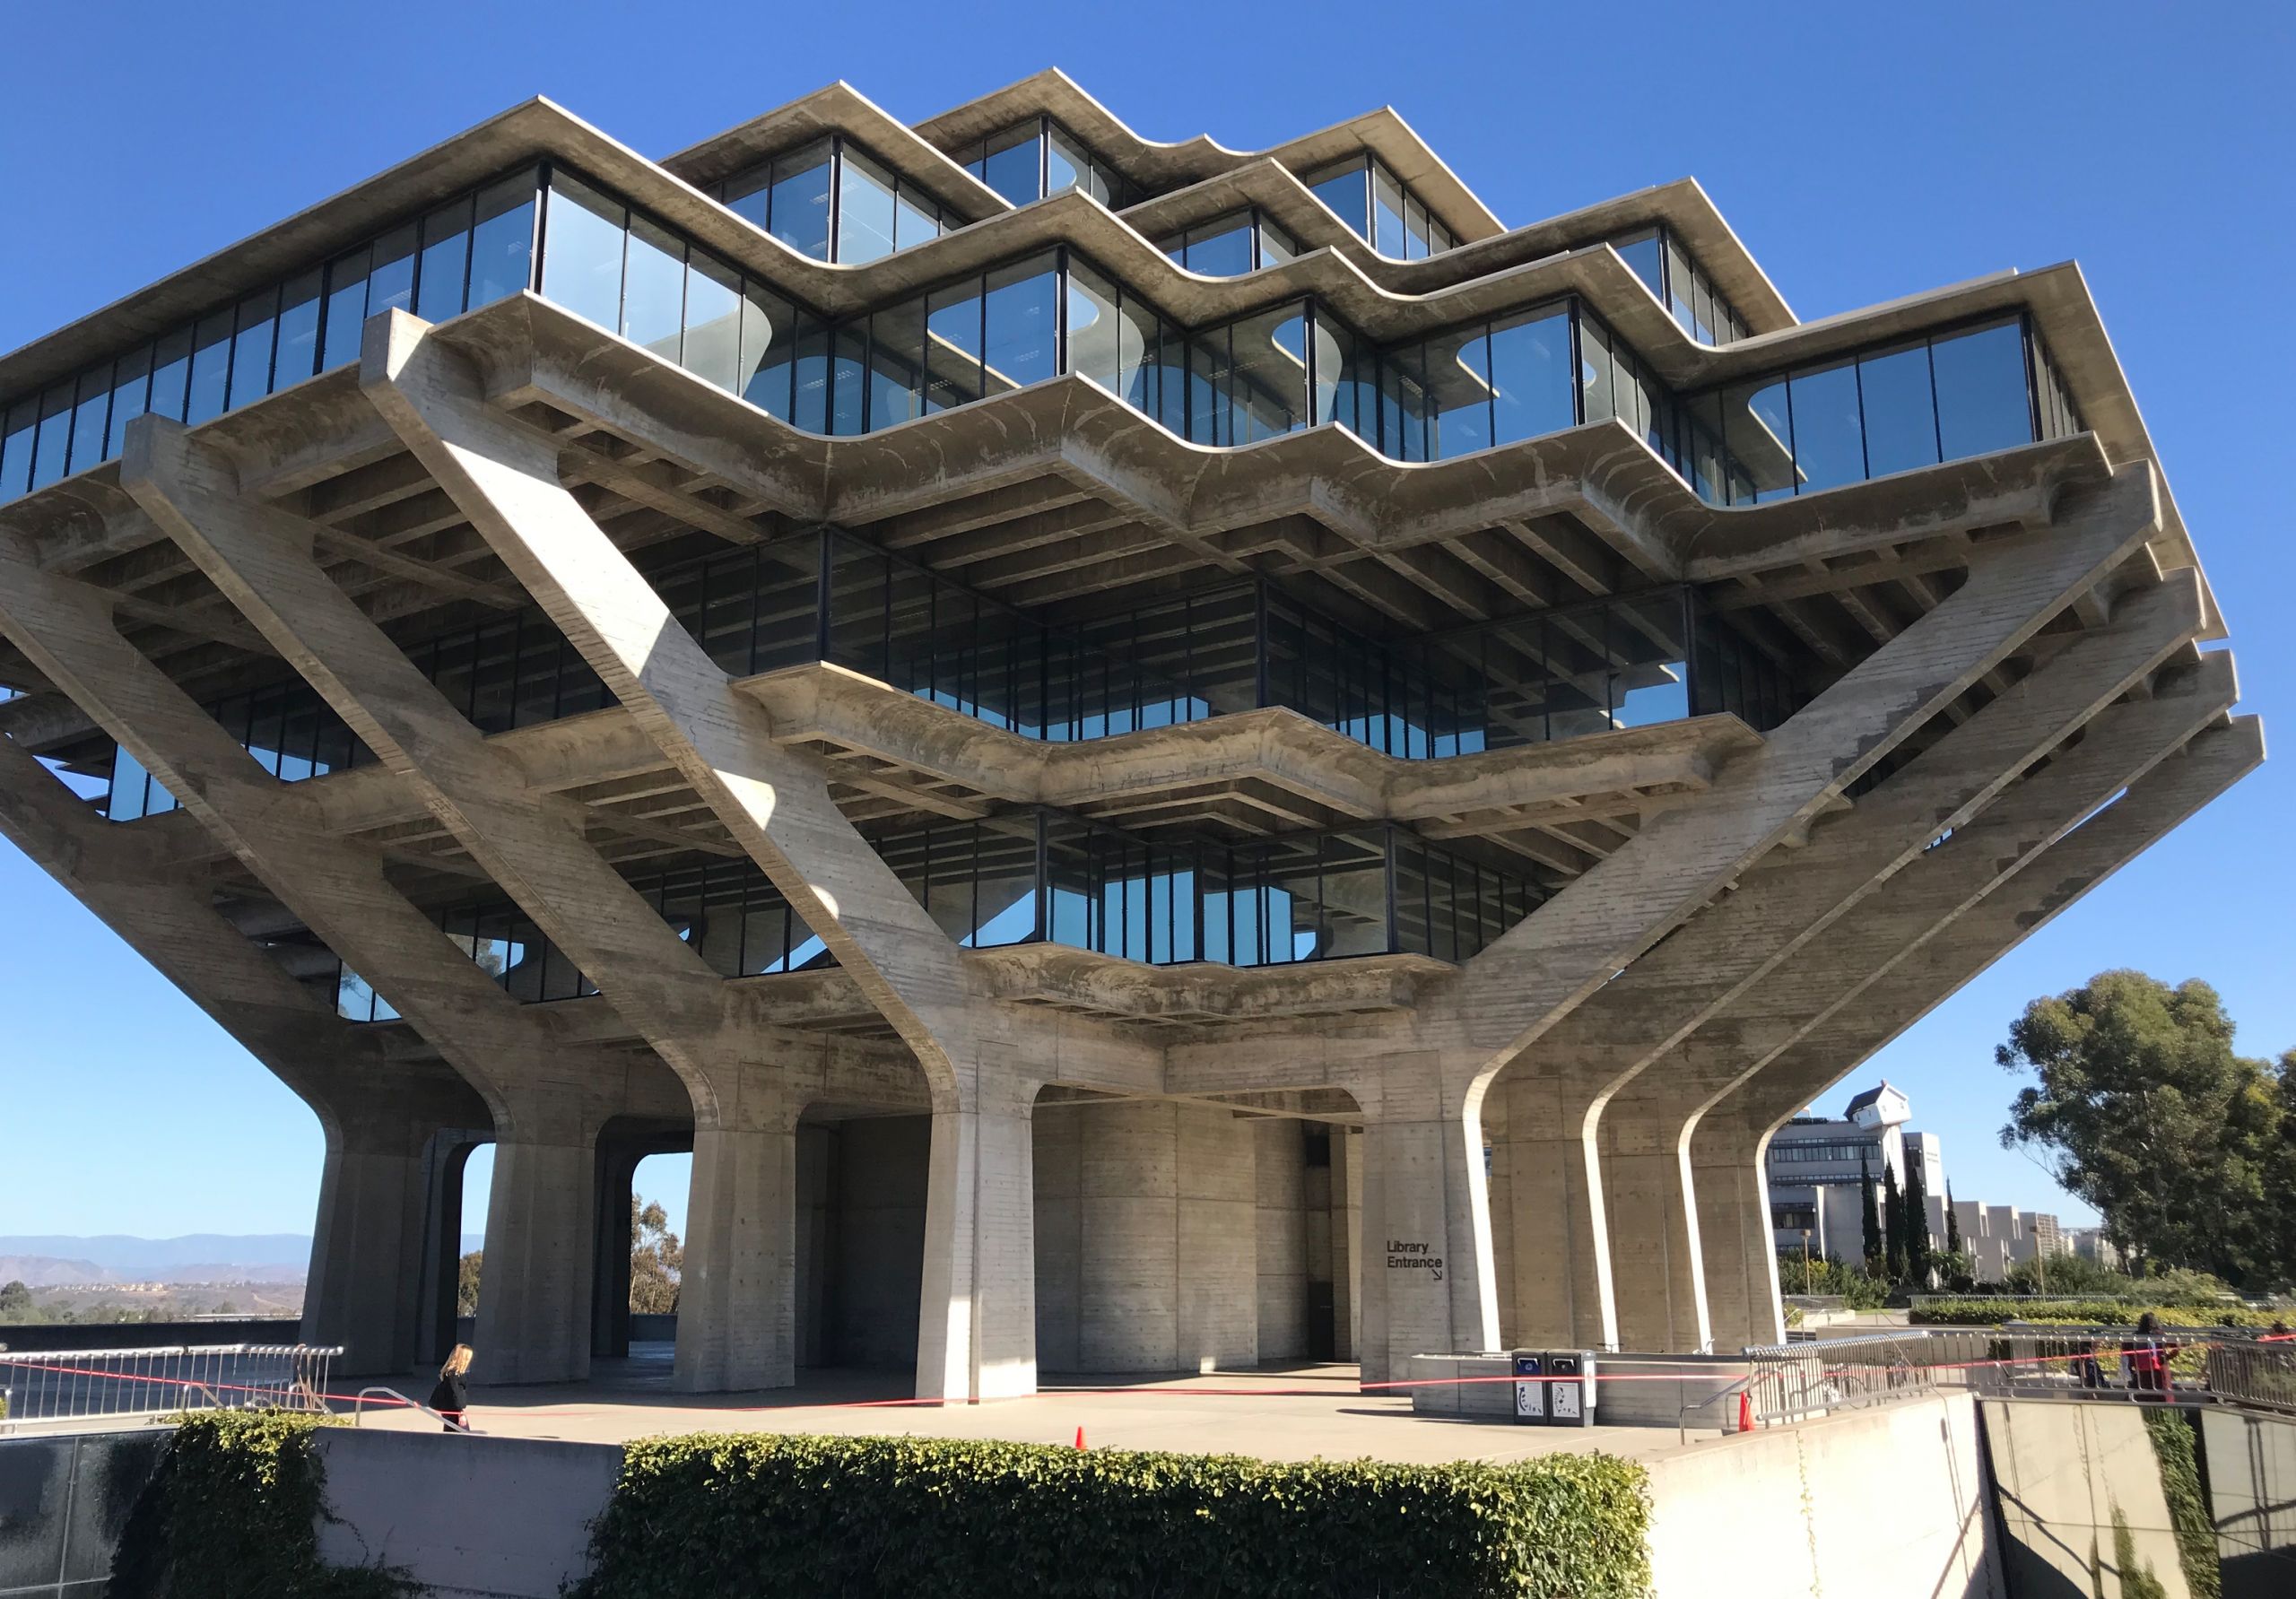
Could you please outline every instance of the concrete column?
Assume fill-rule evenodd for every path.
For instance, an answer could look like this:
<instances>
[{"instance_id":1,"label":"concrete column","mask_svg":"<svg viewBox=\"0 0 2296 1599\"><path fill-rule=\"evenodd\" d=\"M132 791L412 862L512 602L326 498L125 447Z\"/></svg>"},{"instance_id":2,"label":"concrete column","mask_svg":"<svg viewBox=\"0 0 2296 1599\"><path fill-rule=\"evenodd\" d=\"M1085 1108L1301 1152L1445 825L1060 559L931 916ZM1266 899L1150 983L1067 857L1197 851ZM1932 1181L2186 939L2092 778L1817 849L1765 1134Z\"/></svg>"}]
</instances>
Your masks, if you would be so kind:
<instances>
[{"instance_id":1,"label":"concrete column","mask_svg":"<svg viewBox=\"0 0 2296 1599\"><path fill-rule=\"evenodd\" d=\"M680 1388L698 1392L790 1386L796 1381L796 1107L764 1071L746 1073L730 1106L723 1094L714 1123L696 1128L679 1311L677 1378Z\"/></svg>"},{"instance_id":2,"label":"concrete column","mask_svg":"<svg viewBox=\"0 0 2296 1599\"><path fill-rule=\"evenodd\" d=\"M1035 1265L1034 1276L1037 1353L1040 1369L1064 1373L1082 1372L1083 1278L1085 1244L1083 1165L1085 1120L1093 1111L1088 1105L1063 1100L1037 1104L1032 1116L1032 1191Z\"/></svg>"},{"instance_id":3,"label":"concrete column","mask_svg":"<svg viewBox=\"0 0 2296 1599\"><path fill-rule=\"evenodd\" d=\"M1359 1363L1366 1383L1404 1379L1414 1355L1495 1347L1500 1323L1490 1276L1488 1204L1480 1120L1446 1103L1439 1057L1405 1054L1383 1060L1376 1090L1367 1082L1355 1094L1364 1111Z\"/></svg>"},{"instance_id":4,"label":"concrete column","mask_svg":"<svg viewBox=\"0 0 2296 1599\"><path fill-rule=\"evenodd\" d=\"M1257 1209L1255 1123L1221 1107L1183 1103L1172 1108L1178 1160L1176 1296L1178 1312L1176 1369L1203 1370L1250 1367L1258 1361L1258 1254L1253 1246Z\"/></svg>"},{"instance_id":5,"label":"concrete column","mask_svg":"<svg viewBox=\"0 0 2296 1599\"><path fill-rule=\"evenodd\" d=\"M438 1128L429 1117L406 1115L407 1106L393 1106L387 1111L328 1118L325 1160L304 1300L301 1337L309 1343L344 1346L343 1369L349 1374L398 1374L414 1366L420 1357L422 1279L432 1256L425 1229L428 1185L425 1155Z\"/></svg>"},{"instance_id":6,"label":"concrete column","mask_svg":"<svg viewBox=\"0 0 2296 1599\"><path fill-rule=\"evenodd\" d=\"M1329 1215L1333 1256L1335 1359L1344 1361L1359 1360L1361 1343L1362 1211L1363 1138L1356 1129L1334 1125L1332 1139L1331 1203Z\"/></svg>"},{"instance_id":7,"label":"concrete column","mask_svg":"<svg viewBox=\"0 0 2296 1599\"><path fill-rule=\"evenodd\" d=\"M1305 1124L1287 1117L1271 1117L1251 1123L1257 1196L1255 1232L1257 1277L1257 1357L1260 1360L1303 1359L1309 1353L1308 1319L1310 1254ZM1325 1271L1329 1273L1327 1191L1324 1236Z\"/></svg>"},{"instance_id":8,"label":"concrete column","mask_svg":"<svg viewBox=\"0 0 2296 1599\"><path fill-rule=\"evenodd\" d=\"M1769 1129L1747 1125L1744 1117L1714 1112L1701 1118L1694 1128L1687 1158L1700 1232L1700 1264L1712 1348L1722 1352L1785 1342L1786 1333L1780 1305L1777 1256L1770 1220L1764 1159Z\"/></svg>"},{"instance_id":9,"label":"concrete column","mask_svg":"<svg viewBox=\"0 0 2296 1599\"><path fill-rule=\"evenodd\" d=\"M1027 1082L990 1096L977 1108L935 1109L933 1115L923 1272L918 1338L918 1396L953 1400L1011 1397L1036 1391L1031 1105L1037 1085Z\"/></svg>"}]
</instances>

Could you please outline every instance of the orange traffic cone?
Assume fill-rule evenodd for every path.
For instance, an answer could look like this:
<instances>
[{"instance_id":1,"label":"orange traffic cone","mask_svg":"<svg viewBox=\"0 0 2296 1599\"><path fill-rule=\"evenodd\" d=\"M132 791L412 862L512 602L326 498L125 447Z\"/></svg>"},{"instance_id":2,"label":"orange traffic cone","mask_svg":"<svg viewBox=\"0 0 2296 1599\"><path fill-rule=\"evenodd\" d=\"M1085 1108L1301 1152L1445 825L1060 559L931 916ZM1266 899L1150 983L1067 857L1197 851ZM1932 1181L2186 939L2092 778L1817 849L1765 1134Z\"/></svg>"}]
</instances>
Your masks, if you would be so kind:
<instances>
[{"instance_id":1,"label":"orange traffic cone","mask_svg":"<svg viewBox=\"0 0 2296 1599\"><path fill-rule=\"evenodd\" d=\"M1741 1390L1738 1420L1740 1432L1752 1432L1754 1429L1749 1392Z\"/></svg>"},{"instance_id":2,"label":"orange traffic cone","mask_svg":"<svg viewBox=\"0 0 2296 1599\"><path fill-rule=\"evenodd\" d=\"M1075 1438L1074 1447L1081 1452L1087 1449L1084 1432L1084 1429L1080 1425L1077 1430Z\"/></svg>"}]
</instances>

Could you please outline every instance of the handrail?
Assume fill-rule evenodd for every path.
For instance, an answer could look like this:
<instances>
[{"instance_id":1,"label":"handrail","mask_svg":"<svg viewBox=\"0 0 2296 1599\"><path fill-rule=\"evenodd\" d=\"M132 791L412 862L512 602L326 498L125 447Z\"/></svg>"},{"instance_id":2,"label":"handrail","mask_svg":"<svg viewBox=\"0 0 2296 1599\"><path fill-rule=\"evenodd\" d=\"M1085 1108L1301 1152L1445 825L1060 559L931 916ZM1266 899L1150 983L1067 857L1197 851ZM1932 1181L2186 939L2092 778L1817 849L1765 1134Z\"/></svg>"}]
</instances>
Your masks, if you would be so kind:
<instances>
[{"instance_id":1,"label":"handrail","mask_svg":"<svg viewBox=\"0 0 2296 1599\"><path fill-rule=\"evenodd\" d=\"M353 1401L353 1428L361 1426L363 1414L363 1406L370 1395L387 1395L406 1408L416 1410L439 1421L450 1430L467 1434L474 1430L465 1423L453 1421L428 1405L413 1400L395 1389L381 1386L370 1386L361 1389Z\"/></svg>"}]
</instances>

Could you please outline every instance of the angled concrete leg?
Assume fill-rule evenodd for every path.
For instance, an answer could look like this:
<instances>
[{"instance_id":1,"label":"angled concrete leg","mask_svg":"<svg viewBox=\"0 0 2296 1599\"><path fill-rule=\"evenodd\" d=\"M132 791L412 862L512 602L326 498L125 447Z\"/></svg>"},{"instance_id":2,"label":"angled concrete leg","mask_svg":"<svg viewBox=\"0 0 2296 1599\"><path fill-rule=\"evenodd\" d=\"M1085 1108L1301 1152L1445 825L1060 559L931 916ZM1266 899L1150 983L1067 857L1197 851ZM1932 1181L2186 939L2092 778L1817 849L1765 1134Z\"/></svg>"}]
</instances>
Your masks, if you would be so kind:
<instances>
[{"instance_id":1,"label":"angled concrete leg","mask_svg":"<svg viewBox=\"0 0 2296 1599\"><path fill-rule=\"evenodd\" d=\"M1618 1333L1611 1297L1605 1290L1608 1229L1602 1222L1603 1193L1590 1180L1585 1144L1592 1096L1584 1084L1550 1075L1502 1075L1491 1092L1505 1105L1505 1133L1493 1145L1493 1168L1503 1164L1508 1174L1511 1299L1500 1308L1503 1336L1508 1347L1617 1348Z\"/></svg>"},{"instance_id":2,"label":"angled concrete leg","mask_svg":"<svg viewBox=\"0 0 2296 1599\"><path fill-rule=\"evenodd\" d=\"M1442 1102L1439 1073L1429 1057L1411 1056L1388 1062L1381 1082L1354 1091L1364 1112L1359 1361L1364 1383L1408 1380L1412 1357L1494 1347L1500 1334L1489 1259L1490 1223L1480 1118Z\"/></svg>"},{"instance_id":3,"label":"angled concrete leg","mask_svg":"<svg viewBox=\"0 0 2296 1599\"><path fill-rule=\"evenodd\" d=\"M438 1128L431 1122L408 1117L401 1106L378 1106L363 1114L335 1118L328 1132L304 1306L302 1335L307 1343L344 1347L342 1368L347 1373L402 1373L417 1362L422 1274L427 1265L425 1150Z\"/></svg>"}]
</instances>

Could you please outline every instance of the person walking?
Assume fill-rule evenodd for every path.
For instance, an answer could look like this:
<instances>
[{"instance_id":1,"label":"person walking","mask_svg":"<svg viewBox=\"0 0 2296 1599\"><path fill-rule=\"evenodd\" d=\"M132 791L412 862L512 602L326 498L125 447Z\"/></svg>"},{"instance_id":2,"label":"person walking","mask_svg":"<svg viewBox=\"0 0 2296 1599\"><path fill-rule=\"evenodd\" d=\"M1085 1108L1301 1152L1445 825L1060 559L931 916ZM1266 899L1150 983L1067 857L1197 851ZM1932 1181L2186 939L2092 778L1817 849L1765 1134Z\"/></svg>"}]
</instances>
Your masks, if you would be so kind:
<instances>
[{"instance_id":1,"label":"person walking","mask_svg":"<svg viewBox=\"0 0 2296 1599\"><path fill-rule=\"evenodd\" d=\"M2137 1320L2135 1337L2124 1341L2122 1348L2129 1369L2130 1387L2138 1402L2164 1403L2169 1397L2171 1382L2169 1361L2179 1347L2161 1340L2157 1315L2145 1310Z\"/></svg>"},{"instance_id":2,"label":"person walking","mask_svg":"<svg viewBox=\"0 0 2296 1599\"><path fill-rule=\"evenodd\" d=\"M467 1374L473 1357L473 1350L469 1345L457 1343L440 1369L439 1380L429 1399L429 1407L441 1415L448 1432L468 1431L465 1420L467 1404Z\"/></svg>"}]
</instances>

